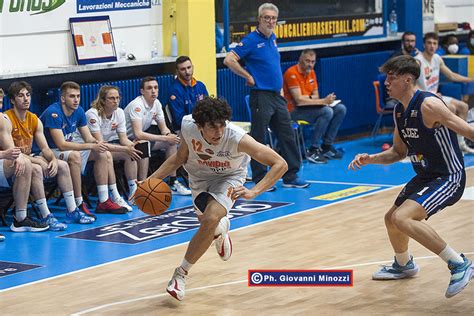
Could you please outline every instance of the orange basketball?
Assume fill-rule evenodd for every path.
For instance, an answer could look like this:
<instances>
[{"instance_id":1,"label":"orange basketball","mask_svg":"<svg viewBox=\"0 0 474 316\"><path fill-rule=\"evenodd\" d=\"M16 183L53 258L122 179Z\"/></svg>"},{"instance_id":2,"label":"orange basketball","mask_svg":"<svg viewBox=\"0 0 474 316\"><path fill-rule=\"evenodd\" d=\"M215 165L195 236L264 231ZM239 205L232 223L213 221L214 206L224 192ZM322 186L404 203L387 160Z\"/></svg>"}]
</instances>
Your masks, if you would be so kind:
<instances>
[{"instance_id":1,"label":"orange basketball","mask_svg":"<svg viewBox=\"0 0 474 316\"><path fill-rule=\"evenodd\" d=\"M134 196L135 203L141 211L147 214L152 216L159 215L166 211L169 207L171 203L172 199L171 191L169 187L165 182L160 179L153 178L149 178L138 185L137 190Z\"/></svg>"}]
</instances>

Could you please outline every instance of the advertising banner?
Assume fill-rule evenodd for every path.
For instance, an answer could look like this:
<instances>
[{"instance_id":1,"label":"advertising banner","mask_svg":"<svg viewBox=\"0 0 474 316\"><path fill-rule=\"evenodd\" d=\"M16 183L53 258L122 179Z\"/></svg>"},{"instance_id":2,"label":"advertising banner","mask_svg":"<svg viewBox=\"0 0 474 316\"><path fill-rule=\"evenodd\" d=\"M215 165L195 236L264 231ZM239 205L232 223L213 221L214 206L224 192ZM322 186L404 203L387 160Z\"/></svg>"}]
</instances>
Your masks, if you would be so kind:
<instances>
[{"instance_id":1,"label":"advertising banner","mask_svg":"<svg viewBox=\"0 0 474 316\"><path fill-rule=\"evenodd\" d=\"M288 19L278 22L275 32L279 43L283 43L334 38L343 38L359 36L383 36L383 20L382 13L370 14L344 16L321 17L298 19ZM231 23L230 28L231 42L240 43L240 39L256 28L256 24L242 23Z\"/></svg>"},{"instance_id":2,"label":"advertising banner","mask_svg":"<svg viewBox=\"0 0 474 316\"><path fill-rule=\"evenodd\" d=\"M105 12L109 15L113 28L143 25L156 25L162 24L162 13L161 0L73 0L69 1L63 0L0 0L0 36L5 36L63 31L69 30L69 18L73 17L88 16L94 16ZM133 9L133 14L129 11Z\"/></svg>"}]
</instances>

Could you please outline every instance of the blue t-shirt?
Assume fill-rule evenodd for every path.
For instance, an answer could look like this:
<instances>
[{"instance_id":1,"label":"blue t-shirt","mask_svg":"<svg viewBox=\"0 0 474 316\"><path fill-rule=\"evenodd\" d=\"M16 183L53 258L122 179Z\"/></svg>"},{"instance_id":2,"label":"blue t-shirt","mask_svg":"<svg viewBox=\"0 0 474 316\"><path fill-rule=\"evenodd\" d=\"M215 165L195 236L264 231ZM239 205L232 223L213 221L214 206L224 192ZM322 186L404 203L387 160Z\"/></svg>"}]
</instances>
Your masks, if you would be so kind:
<instances>
[{"instance_id":1,"label":"blue t-shirt","mask_svg":"<svg viewBox=\"0 0 474 316\"><path fill-rule=\"evenodd\" d=\"M191 85L186 85L181 82L177 77L171 87L171 91L168 105L169 104L171 111L172 116L173 130L176 131L181 129L181 123L184 116L191 114L194 107L197 101L202 100L206 96L208 96L208 92L205 86L202 82L196 81L193 77Z\"/></svg>"},{"instance_id":2,"label":"blue t-shirt","mask_svg":"<svg viewBox=\"0 0 474 316\"><path fill-rule=\"evenodd\" d=\"M78 128L80 127L87 126L87 121L85 113L82 107L79 106L77 110L72 113L69 117L65 115L62 109L61 104L57 102L52 104L41 114L40 118L44 126L44 131L48 144L50 148L57 148L57 147L52 138L50 133L50 129L61 129L64 135L66 141L73 141L74 135L79 133Z\"/></svg>"},{"instance_id":3,"label":"blue t-shirt","mask_svg":"<svg viewBox=\"0 0 474 316\"><path fill-rule=\"evenodd\" d=\"M269 90L277 92L280 92L283 85L283 77L280 62L280 54L278 51L275 34L273 32L268 39L257 29L243 38L241 42L232 50L240 59L244 59L246 64L247 69L254 79L256 84L252 89L263 90Z\"/></svg>"}]
</instances>

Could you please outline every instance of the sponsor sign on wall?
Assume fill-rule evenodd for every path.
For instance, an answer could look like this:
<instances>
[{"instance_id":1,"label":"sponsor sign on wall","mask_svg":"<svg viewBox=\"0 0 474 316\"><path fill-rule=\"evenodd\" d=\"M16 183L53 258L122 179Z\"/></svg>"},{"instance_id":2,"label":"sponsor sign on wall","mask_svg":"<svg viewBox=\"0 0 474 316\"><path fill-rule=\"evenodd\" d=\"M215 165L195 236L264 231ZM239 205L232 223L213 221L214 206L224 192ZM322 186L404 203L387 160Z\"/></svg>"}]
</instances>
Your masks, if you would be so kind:
<instances>
[{"instance_id":1,"label":"sponsor sign on wall","mask_svg":"<svg viewBox=\"0 0 474 316\"><path fill-rule=\"evenodd\" d=\"M9 35L30 34L63 31L69 30L69 18L81 16L94 16L98 13L108 12L113 28L143 25L153 25L162 24L162 13L161 0L78 0L74 1L56 0L0 0L0 36ZM133 10L133 15L129 10Z\"/></svg>"},{"instance_id":2,"label":"sponsor sign on wall","mask_svg":"<svg viewBox=\"0 0 474 316\"><path fill-rule=\"evenodd\" d=\"M141 0L123 0L119 1L115 0L77 0L77 13L82 13L99 12L119 10L125 10L144 9L151 8L151 1Z\"/></svg>"},{"instance_id":3,"label":"sponsor sign on wall","mask_svg":"<svg viewBox=\"0 0 474 316\"><path fill-rule=\"evenodd\" d=\"M278 23L274 31L277 37L279 43L336 38L343 38L359 36L383 36L383 20L382 13L375 13L373 14L366 14L347 16L320 17L296 19L287 19ZM247 34L256 29L256 24L242 23L231 23L231 42L238 42Z\"/></svg>"}]
</instances>

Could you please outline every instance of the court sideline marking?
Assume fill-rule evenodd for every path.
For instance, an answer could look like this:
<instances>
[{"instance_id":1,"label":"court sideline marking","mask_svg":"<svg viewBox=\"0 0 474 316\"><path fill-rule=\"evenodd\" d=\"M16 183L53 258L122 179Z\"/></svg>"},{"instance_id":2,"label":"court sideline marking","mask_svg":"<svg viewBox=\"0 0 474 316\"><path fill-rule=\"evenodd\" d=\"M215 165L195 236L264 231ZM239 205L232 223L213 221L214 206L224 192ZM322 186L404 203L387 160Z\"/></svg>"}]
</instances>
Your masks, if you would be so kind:
<instances>
[{"instance_id":1,"label":"court sideline marking","mask_svg":"<svg viewBox=\"0 0 474 316\"><path fill-rule=\"evenodd\" d=\"M135 302L145 300L152 299L169 296L169 293L162 293L153 295L130 299L102 305L91 308L71 314L71 316L79 316L106 308ZM342 269L352 268L390 263L393 261L391 260L389 261L378 261L348 265L343 266L331 267L314 268L315 270L326 269L331 269L335 270ZM187 289L186 290L187 293L210 289L211 288L219 287L237 284L242 283L247 283L248 279L241 280L209 285L195 288ZM436 255L432 255L430 256L418 257L414 257L414 259L419 260L425 260L436 259L440 258ZM474 254L474 252L464 252L465 255L469 255Z\"/></svg>"}]
</instances>

